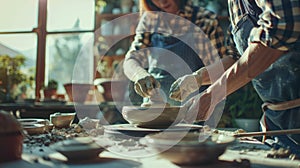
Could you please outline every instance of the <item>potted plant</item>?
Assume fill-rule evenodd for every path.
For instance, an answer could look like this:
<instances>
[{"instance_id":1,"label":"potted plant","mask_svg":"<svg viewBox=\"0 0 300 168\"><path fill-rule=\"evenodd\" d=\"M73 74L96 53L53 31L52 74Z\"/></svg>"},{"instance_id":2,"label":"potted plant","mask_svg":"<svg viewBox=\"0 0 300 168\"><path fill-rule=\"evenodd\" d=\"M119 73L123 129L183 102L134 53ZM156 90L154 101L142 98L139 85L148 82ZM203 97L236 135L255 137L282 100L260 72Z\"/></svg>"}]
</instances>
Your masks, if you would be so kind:
<instances>
[{"instance_id":1,"label":"potted plant","mask_svg":"<svg viewBox=\"0 0 300 168\"><path fill-rule=\"evenodd\" d=\"M27 75L21 71L21 67L24 66L26 60L25 56L21 55L18 55L14 57L12 57L8 55L1 55L0 58L0 102L14 102L16 98L17 88L19 84L27 79Z\"/></svg>"},{"instance_id":2,"label":"potted plant","mask_svg":"<svg viewBox=\"0 0 300 168\"><path fill-rule=\"evenodd\" d=\"M47 99L52 99L56 98L57 93L58 83L56 80L51 79L50 81L49 79L47 86L45 87L43 87L44 98Z\"/></svg>"},{"instance_id":3,"label":"potted plant","mask_svg":"<svg viewBox=\"0 0 300 168\"><path fill-rule=\"evenodd\" d=\"M259 128L259 121L262 114L261 106L263 102L257 94L252 85L252 83L248 83L248 84L238 90L232 94L228 96L226 104L227 107L225 108L229 113L230 118L231 116L232 126L235 127L241 128L247 131L257 131Z\"/></svg>"}]
</instances>

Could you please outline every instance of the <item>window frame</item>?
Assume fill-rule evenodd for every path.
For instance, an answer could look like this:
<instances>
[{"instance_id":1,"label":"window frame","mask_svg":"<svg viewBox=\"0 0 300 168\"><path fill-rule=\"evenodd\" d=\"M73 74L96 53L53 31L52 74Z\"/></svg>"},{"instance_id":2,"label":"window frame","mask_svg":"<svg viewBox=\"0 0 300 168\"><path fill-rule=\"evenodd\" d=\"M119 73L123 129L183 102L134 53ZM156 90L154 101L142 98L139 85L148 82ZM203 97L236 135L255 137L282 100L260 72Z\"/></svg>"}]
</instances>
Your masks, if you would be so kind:
<instances>
[{"instance_id":1,"label":"window frame","mask_svg":"<svg viewBox=\"0 0 300 168\"><path fill-rule=\"evenodd\" d=\"M46 41L47 35L53 34L57 34L84 33L88 33L95 32L96 24L96 13L97 13L94 9L94 25L92 29L90 30L74 30L76 31L70 30L62 31L48 32L47 29L47 1L49 0L39 0L38 3L38 16L37 14L38 24L36 28L35 29L34 27L32 31L20 31L4 32L0 32L0 34L17 34L32 33L36 33L37 37L37 50L36 71L36 75L35 73L36 78L35 85L36 85L35 92L35 96L38 101L41 98L40 91L44 85L45 79L46 49ZM96 6L96 0L94 0L94 6Z\"/></svg>"}]
</instances>

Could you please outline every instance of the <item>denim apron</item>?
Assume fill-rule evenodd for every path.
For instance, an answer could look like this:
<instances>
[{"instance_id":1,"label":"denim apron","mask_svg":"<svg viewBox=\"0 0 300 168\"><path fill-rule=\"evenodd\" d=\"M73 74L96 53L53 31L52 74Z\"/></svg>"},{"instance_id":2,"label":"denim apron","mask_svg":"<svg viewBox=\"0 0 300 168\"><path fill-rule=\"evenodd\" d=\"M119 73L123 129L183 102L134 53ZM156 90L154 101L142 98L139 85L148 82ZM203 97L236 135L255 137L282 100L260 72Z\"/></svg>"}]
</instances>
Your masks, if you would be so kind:
<instances>
[{"instance_id":1,"label":"denim apron","mask_svg":"<svg viewBox=\"0 0 300 168\"><path fill-rule=\"evenodd\" d=\"M190 32L181 36L168 36L158 33L153 33L151 37L151 42L152 46L150 50L150 55L148 58L149 63L149 67L148 72L155 77L154 78L160 82L161 86L162 95L163 99L172 105L181 105L181 102L175 101L169 98L169 91L172 84L178 78L187 74L190 74L204 66L204 65L198 55L188 44L192 44L194 45L193 41L188 41L194 39L192 31ZM192 17L192 23L196 18L197 8L195 8ZM207 87L201 87L198 91L202 91ZM198 94L196 92L190 96Z\"/></svg>"},{"instance_id":2,"label":"denim apron","mask_svg":"<svg viewBox=\"0 0 300 168\"><path fill-rule=\"evenodd\" d=\"M298 86L300 82L300 52L294 49L283 55L262 73L252 80L252 83L258 94L264 102L276 103L288 101L296 99L300 97L300 87ZM248 46L248 38L252 28L258 26L257 23L258 17L262 10L256 5L254 0L239 0L241 10L244 15L232 31L233 39L241 56ZM275 111L268 109L265 110L265 121L268 130L276 130L287 129L300 128L300 122L298 121L300 118L300 107L281 111ZM300 155L300 135L283 135L281 136L277 136L279 143L285 147L289 147L293 153Z\"/></svg>"}]
</instances>

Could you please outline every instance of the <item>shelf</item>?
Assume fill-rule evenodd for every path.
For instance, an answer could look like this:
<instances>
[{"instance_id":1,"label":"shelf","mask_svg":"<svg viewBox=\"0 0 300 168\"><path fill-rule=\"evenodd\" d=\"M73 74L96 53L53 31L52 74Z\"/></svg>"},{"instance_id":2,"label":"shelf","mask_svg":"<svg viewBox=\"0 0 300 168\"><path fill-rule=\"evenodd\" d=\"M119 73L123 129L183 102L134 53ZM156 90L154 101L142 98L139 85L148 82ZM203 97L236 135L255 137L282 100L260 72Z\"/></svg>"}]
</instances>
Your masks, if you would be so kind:
<instances>
[{"instance_id":1,"label":"shelf","mask_svg":"<svg viewBox=\"0 0 300 168\"><path fill-rule=\"evenodd\" d=\"M105 13L103 14L96 14L96 26L97 28L101 26L101 23L103 20L110 21L119 17L126 15L128 13L124 14L123 13L121 14L115 14Z\"/></svg>"},{"instance_id":2,"label":"shelf","mask_svg":"<svg viewBox=\"0 0 300 168\"><path fill-rule=\"evenodd\" d=\"M105 13L101 14L96 14L97 21L98 19L101 20L112 20L119 17L129 14L132 14L130 13L126 13L116 14Z\"/></svg>"},{"instance_id":3,"label":"shelf","mask_svg":"<svg viewBox=\"0 0 300 168\"><path fill-rule=\"evenodd\" d=\"M103 37L105 39L112 39L113 40L117 39L121 40L119 39L129 38L130 36L130 38L134 35L126 34L113 34L111 35L103 35L97 36L100 37L100 36Z\"/></svg>"}]
</instances>

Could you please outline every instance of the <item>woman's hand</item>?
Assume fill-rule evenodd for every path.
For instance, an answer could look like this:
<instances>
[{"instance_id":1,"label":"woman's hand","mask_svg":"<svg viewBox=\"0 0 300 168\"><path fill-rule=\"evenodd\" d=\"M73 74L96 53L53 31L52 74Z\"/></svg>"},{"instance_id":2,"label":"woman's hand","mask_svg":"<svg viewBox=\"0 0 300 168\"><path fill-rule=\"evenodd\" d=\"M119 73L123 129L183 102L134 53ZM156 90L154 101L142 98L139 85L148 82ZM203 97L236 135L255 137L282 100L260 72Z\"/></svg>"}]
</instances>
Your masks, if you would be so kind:
<instances>
[{"instance_id":1,"label":"woman's hand","mask_svg":"<svg viewBox=\"0 0 300 168\"><path fill-rule=\"evenodd\" d=\"M148 76L143 77L134 82L134 88L136 92L137 93L141 96L144 97L151 97L154 93L155 95L154 90L156 88L160 88L160 84L152 75L148 75Z\"/></svg>"}]
</instances>

